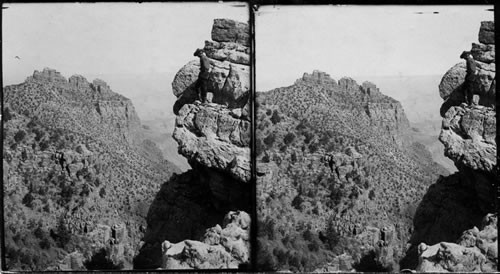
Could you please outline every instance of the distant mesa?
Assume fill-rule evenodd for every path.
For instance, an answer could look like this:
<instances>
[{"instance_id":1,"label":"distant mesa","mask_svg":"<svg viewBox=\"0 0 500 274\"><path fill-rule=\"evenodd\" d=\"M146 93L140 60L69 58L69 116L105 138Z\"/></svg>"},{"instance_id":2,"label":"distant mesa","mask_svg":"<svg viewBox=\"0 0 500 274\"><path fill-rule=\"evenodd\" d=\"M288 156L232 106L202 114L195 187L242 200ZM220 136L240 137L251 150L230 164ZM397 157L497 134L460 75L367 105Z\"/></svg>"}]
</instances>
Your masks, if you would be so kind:
<instances>
[{"instance_id":1,"label":"distant mesa","mask_svg":"<svg viewBox=\"0 0 500 274\"><path fill-rule=\"evenodd\" d=\"M355 80L349 77L345 77L341 78L338 82L332 78L328 73L317 70L314 70L311 74L307 73L307 72L303 74L302 78L298 79L296 83L321 85L325 87L336 89L342 89L348 91L361 91L369 95L382 95L376 85L370 82L366 81L360 86Z\"/></svg>"}]
</instances>

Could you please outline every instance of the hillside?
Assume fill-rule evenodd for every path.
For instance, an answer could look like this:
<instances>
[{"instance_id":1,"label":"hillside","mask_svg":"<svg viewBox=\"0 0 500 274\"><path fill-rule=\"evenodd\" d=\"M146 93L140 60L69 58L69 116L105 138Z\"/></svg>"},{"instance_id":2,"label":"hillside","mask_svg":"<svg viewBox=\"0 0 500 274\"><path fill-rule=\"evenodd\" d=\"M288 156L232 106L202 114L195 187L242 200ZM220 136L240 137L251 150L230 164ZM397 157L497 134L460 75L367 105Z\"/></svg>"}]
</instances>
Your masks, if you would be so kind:
<instances>
[{"instance_id":1,"label":"hillside","mask_svg":"<svg viewBox=\"0 0 500 274\"><path fill-rule=\"evenodd\" d=\"M178 168L163 159L161 152L154 143L144 137L142 125L130 100L114 91L103 81L97 79L90 83L83 76L75 75L67 79L54 69L37 70L22 83L5 87L3 91L4 101L4 153L3 157L6 266L8 270L74 270L97 269L130 269L146 223L145 218L149 207L162 182L167 180Z\"/></svg>"},{"instance_id":2,"label":"hillside","mask_svg":"<svg viewBox=\"0 0 500 274\"><path fill-rule=\"evenodd\" d=\"M291 86L257 94L256 132L257 176L258 242L258 267L265 269L301 271L349 271L353 269L360 271L398 270L400 261L405 252L416 204L421 198L430 184L436 180L439 174L447 174L446 170L433 162L430 154L422 144L414 142L409 122L400 103L392 98L384 95L373 83L365 82L360 85L350 78L343 78L337 81L324 72L315 71L311 74L306 73Z\"/></svg>"}]
</instances>

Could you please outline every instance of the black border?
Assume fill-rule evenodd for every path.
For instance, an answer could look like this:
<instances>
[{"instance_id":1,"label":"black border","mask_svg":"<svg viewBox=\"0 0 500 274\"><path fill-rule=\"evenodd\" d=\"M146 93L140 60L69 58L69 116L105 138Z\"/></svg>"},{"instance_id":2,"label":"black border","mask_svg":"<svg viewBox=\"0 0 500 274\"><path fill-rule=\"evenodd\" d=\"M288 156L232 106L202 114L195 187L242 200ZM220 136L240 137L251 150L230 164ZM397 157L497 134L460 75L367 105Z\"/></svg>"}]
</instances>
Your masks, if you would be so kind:
<instances>
[{"instance_id":1,"label":"black border","mask_svg":"<svg viewBox=\"0 0 500 274\"><path fill-rule=\"evenodd\" d=\"M401 0L352 0L336 1L314 0L242 0L248 4L250 29L251 33L251 73L250 86L251 90L250 94L251 106L250 111L252 119L251 124L251 177L252 191L251 202L252 210L250 214L252 218L251 227L251 244L250 269L218 270L148 270L150 271L136 270L98 271L58 271L54 273L86 273L90 272L109 273L123 272L144 273L173 272L190 273L194 272L199 273L223 273L246 272L258 272L256 263L257 253L257 237L258 229L257 222L256 175L255 142L255 118L256 113L255 106L256 61L255 54L256 49L255 34L255 11L262 5L336 5L340 4L345 5L453 5L492 5L495 7L495 1L485 0L438 0L434 1L430 0L411 0L407 1ZM4 211L4 202L3 175L2 177L2 188L0 192L0 214L1 212L0 220L1 224L0 229L0 263L2 271L8 273L4 268L5 266ZM500 168L497 164L496 174L497 180L494 184L497 192L497 217L500 213ZM102 1L85 1L81 2L67 1L21 1L15 3L98 3ZM206 0L201 0L197 1L169 1L167 2L186 3L193 3L197 2L208 3L216 3L220 1ZM499 117L497 113L497 146L500 140L498 134L500 128L499 123ZM495 8L494 12L495 22L495 28L498 29L498 13ZM0 95L1 100L2 116L4 109L4 96L3 91ZM496 102L497 108L500 104L500 96L496 87ZM160 1L120 1L123 2L133 2L137 3L158 2ZM497 45L499 41L499 36L497 31L494 36ZM2 156L4 151L3 142L4 135L2 133L2 146L1 150ZM500 155L497 148L497 163L500 161ZM0 56L0 60L3 66L3 50ZM3 30L0 34L0 41L3 41ZM6 2L1 1L2 10L5 9L4 5ZM35 272L50 273L53 271L37 271ZM0 81L3 89L3 73ZM12 271L12 273L22 273L22 271ZM0 123L3 131L3 118ZM500 264L497 264L499 272L500 270ZM497 223L497 229L500 227Z\"/></svg>"}]
</instances>

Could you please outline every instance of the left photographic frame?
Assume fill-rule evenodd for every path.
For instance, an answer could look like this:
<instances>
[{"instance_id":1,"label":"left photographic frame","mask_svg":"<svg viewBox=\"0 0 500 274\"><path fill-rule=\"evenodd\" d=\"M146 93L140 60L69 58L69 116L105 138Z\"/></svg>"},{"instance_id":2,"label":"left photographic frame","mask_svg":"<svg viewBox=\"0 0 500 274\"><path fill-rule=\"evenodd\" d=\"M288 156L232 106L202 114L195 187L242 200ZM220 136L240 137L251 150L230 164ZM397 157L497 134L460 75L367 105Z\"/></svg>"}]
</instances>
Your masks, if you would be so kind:
<instances>
[{"instance_id":1,"label":"left photographic frame","mask_svg":"<svg viewBox=\"0 0 500 274\"><path fill-rule=\"evenodd\" d=\"M3 56L2 130L3 144L3 220L2 271L62 271L160 269L249 269L251 260L252 185L250 152L251 134L251 59L250 10L246 3L193 3L3 4Z\"/></svg>"}]
</instances>

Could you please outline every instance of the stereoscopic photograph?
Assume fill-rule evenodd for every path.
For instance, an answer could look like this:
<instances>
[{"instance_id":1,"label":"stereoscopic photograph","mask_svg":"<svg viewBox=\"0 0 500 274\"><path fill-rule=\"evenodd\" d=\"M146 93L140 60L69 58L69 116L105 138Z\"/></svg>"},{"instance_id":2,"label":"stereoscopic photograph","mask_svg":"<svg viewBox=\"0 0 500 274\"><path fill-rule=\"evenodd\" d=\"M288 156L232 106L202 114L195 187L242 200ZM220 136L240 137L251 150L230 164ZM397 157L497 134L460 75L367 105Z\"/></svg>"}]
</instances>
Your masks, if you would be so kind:
<instances>
[{"instance_id":1,"label":"stereoscopic photograph","mask_svg":"<svg viewBox=\"0 0 500 274\"><path fill-rule=\"evenodd\" d=\"M3 179L4 271L26 271L170 269L247 269L250 261L251 186L250 181L250 42L249 9L247 3L91 3L2 4L3 98L2 120L3 128Z\"/></svg>"},{"instance_id":2,"label":"stereoscopic photograph","mask_svg":"<svg viewBox=\"0 0 500 274\"><path fill-rule=\"evenodd\" d=\"M255 14L256 70L255 135L257 184L257 269L272 271L313 272L494 272L497 268L496 162L495 58L493 6L261 6Z\"/></svg>"},{"instance_id":3,"label":"stereoscopic photograph","mask_svg":"<svg viewBox=\"0 0 500 274\"><path fill-rule=\"evenodd\" d=\"M2 5L2 89L3 189L2 271L66 271L153 270L295 272L333 273L338 272L495 272L498 267L496 98L494 5L443 6L253 5L248 2L208 3L7 3Z\"/></svg>"}]
</instances>

